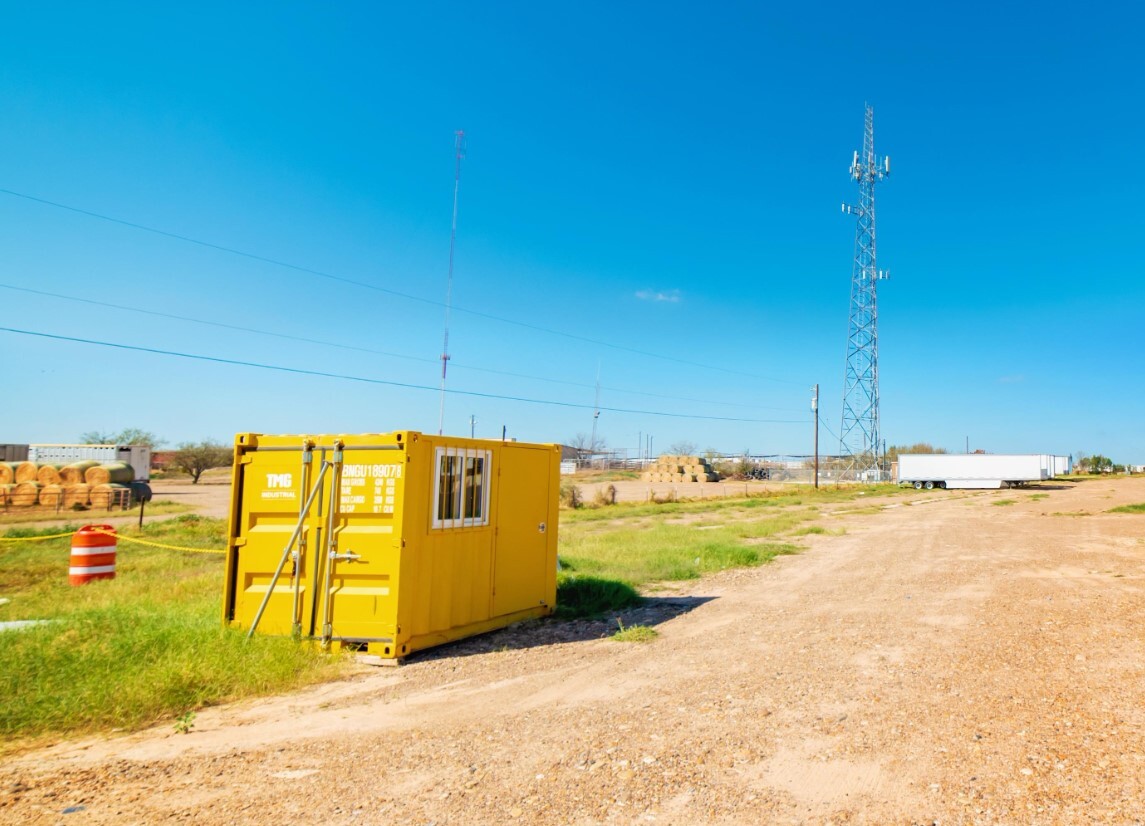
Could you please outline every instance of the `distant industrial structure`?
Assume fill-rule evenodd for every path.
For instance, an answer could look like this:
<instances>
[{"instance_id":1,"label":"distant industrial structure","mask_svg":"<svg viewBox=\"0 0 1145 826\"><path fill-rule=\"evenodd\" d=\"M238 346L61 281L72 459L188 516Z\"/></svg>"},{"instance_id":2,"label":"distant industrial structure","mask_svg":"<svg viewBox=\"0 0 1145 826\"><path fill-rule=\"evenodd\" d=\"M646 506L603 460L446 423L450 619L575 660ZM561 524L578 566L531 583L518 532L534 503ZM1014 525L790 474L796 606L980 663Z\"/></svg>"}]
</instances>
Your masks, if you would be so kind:
<instances>
[{"instance_id":1,"label":"distant industrial structure","mask_svg":"<svg viewBox=\"0 0 1145 826\"><path fill-rule=\"evenodd\" d=\"M873 108L868 104L865 109L865 125L862 152L854 152L850 173L859 186L859 201L857 205L843 204L842 211L857 218L852 275L848 338L840 436L840 454L848 460L848 477L875 482L885 477L880 462L880 436L877 321L877 283L887 275L876 267L876 241L875 185L889 175L889 158L876 156L874 147Z\"/></svg>"}]
</instances>

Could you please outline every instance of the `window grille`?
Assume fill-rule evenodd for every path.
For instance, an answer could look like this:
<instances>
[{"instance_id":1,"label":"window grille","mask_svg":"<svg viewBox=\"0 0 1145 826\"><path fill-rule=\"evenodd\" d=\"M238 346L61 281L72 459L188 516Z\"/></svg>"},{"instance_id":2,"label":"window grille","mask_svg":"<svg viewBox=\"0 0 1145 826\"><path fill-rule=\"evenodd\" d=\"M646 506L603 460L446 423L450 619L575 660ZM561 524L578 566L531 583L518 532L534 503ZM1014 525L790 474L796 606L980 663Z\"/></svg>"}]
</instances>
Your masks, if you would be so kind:
<instances>
[{"instance_id":1,"label":"window grille","mask_svg":"<svg viewBox=\"0 0 1145 826\"><path fill-rule=\"evenodd\" d=\"M441 447L435 450L435 477L433 515L433 528L450 528L482 526L488 524L491 452L486 450Z\"/></svg>"}]
</instances>

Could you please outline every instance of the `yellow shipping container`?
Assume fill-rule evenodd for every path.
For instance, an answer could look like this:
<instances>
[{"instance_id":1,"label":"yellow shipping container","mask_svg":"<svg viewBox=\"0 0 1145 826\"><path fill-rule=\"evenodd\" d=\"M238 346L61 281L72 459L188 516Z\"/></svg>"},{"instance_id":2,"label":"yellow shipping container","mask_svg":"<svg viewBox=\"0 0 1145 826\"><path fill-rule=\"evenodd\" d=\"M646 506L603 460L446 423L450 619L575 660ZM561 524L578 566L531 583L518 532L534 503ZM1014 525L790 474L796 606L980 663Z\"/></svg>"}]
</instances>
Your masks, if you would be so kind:
<instances>
[{"instance_id":1,"label":"yellow shipping container","mask_svg":"<svg viewBox=\"0 0 1145 826\"><path fill-rule=\"evenodd\" d=\"M382 659L397 660L415 651L553 612L556 600L557 538L560 446L424 435L410 430L382 434L348 435L268 435L248 433L236 436L229 540L223 606L223 622L261 633L288 635L363 650Z\"/></svg>"}]
</instances>

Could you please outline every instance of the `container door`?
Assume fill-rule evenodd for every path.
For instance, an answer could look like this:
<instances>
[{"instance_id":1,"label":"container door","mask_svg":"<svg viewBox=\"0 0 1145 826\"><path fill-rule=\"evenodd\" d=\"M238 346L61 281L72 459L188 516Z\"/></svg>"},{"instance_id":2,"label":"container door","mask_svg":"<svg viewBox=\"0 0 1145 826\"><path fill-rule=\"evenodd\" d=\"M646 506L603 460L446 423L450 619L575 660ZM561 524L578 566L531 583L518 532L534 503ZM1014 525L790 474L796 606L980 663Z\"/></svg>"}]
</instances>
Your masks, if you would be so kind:
<instances>
[{"instance_id":1,"label":"container door","mask_svg":"<svg viewBox=\"0 0 1145 826\"><path fill-rule=\"evenodd\" d=\"M550 469L551 452L541 449L509 448L499 451L497 498L495 507L497 532L495 537L493 615L500 616L536 607L546 603L546 585L550 577L548 548L549 532L557 529L557 525L548 525Z\"/></svg>"},{"instance_id":2,"label":"container door","mask_svg":"<svg viewBox=\"0 0 1145 826\"><path fill-rule=\"evenodd\" d=\"M241 467L241 510L234 534L234 557L228 577L227 619L247 629L265 603L257 630L263 633L374 643L394 643L400 539L397 525L400 519L405 454L390 445L362 445L345 451L344 462L321 468L337 454L330 445L315 447L309 473L301 465L301 451L270 443L265 450L248 452ZM317 490L305 519L299 520L302 509ZM297 529L300 535L288 555L292 536Z\"/></svg>"},{"instance_id":3,"label":"container door","mask_svg":"<svg viewBox=\"0 0 1145 826\"><path fill-rule=\"evenodd\" d=\"M229 618L243 628L249 628L265 599L266 607L259 623L259 630L264 633L286 635L292 632L300 610L296 605L309 605L311 591L307 575L311 550L321 537L314 525L306 524L301 536L303 553L299 568L288 558L277 581L273 575L281 561L299 520L299 513L307 494L300 450L246 454L240 468L241 508L234 536L236 551L228 590ZM297 590L291 586L296 572L299 576Z\"/></svg>"}]
</instances>

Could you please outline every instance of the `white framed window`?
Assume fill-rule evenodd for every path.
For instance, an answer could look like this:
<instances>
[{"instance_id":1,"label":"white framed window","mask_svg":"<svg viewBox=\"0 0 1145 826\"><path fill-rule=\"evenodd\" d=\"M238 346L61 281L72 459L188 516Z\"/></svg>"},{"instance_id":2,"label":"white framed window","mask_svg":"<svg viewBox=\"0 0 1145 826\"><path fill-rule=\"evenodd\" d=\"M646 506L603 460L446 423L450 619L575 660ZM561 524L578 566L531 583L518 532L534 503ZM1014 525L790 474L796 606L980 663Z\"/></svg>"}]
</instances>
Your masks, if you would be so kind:
<instances>
[{"instance_id":1,"label":"white framed window","mask_svg":"<svg viewBox=\"0 0 1145 826\"><path fill-rule=\"evenodd\" d=\"M488 524L490 485L491 451L465 448L440 447L435 450L435 475L433 513L433 528L477 527Z\"/></svg>"}]
</instances>

